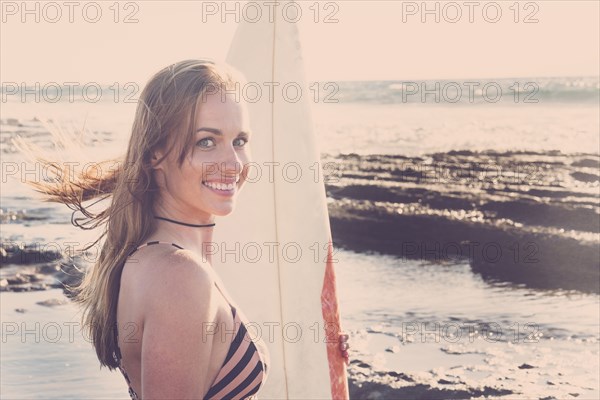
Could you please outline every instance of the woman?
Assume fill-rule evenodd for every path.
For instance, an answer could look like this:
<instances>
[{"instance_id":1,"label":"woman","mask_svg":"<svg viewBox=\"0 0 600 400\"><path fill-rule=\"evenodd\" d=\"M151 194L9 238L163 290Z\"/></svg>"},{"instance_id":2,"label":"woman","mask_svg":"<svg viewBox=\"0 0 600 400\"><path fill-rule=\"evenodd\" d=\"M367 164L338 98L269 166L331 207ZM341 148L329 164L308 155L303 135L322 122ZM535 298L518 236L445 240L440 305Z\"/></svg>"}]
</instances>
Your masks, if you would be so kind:
<instances>
[{"instance_id":1,"label":"woman","mask_svg":"<svg viewBox=\"0 0 600 400\"><path fill-rule=\"evenodd\" d=\"M246 180L251 137L246 106L230 92L220 92L214 89L234 89L242 80L238 72L226 65L207 60L185 60L162 69L150 79L140 96L127 151L120 169L104 170L101 179L85 176L76 182L63 180L63 185L57 189L41 183L36 184L38 190L83 212L95 226L106 222L105 240L98 260L77 288L74 300L83 306L85 327L89 329L101 365L120 369L128 383L131 397L149 399L253 399L266 380L271 367L269 353L263 341L250 339L244 325L247 321L240 307L236 305L213 269L204 244L212 241L215 216L225 216L233 211L237 194ZM97 215L91 214L81 203L102 195L113 196L110 208ZM341 335L340 349L347 358L347 335ZM216 327L218 332L208 332L210 327Z\"/></svg>"}]
</instances>

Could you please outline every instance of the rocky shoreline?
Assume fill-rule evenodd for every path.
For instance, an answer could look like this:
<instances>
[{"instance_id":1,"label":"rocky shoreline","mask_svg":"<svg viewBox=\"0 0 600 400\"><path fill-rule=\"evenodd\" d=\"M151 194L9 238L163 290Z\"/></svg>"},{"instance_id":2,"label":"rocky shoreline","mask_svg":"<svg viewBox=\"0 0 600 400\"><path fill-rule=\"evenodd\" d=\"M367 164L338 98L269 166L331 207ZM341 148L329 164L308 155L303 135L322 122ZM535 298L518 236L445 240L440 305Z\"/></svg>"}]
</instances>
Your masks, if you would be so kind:
<instances>
[{"instance_id":1,"label":"rocky shoreline","mask_svg":"<svg viewBox=\"0 0 600 400\"><path fill-rule=\"evenodd\" d=\"M60 288L68 295L65 285L74 285L80 281L83 275L80 268L85 264L77 257L68 262L66 256L53 250L44 249L32 244L23 246L3 239L0 248L0 266L2 270L2 277L0 281L0 291L24 292L31 291L47 290L53 288Z\"/></svg>"},{"instance_id":2,"label":"rocky shoreline","mask_svg":"<svg viewBox=\"0 0 600 400\"><path fill-rule=\"evenodd\" d=\"M358 251L374 251L398 256L402 259L420 259L443 264L468 259L473 270L487 279L511 282L544 289L570 289L598 293L600 274L600 156L592 154L563 154L559 152L492 152L451 151L419 157L392 155L361 156L354 154L323 156L323 165L327 165L326 186L331 227L335 246ZM0 261L3 277L0 281L0 291L42 290L46 287L61 287L61 283L78 282L80 272L74 265L83 266L77 259L64 260L63 254L33 246L11 244L10 238L2 238ZM1 211L2 223L17 223L28 220L31 215Z\"/></svg>"},{"instance_id":3,"label":"rocky shoreline","mask_svg":"<svg viewBox=\"0 0 600 400\"><path fill-rule=\"evenodd\" d=\"M600 236L599 177L600 157L592 154L565 155L559 152L540 153L528 152L484 152L455 151L414 158L390 155L359 156L354 154L323 158L335 166L335 172L328 176L327 194L330 199L329 210L333 240L337 246L358 251L375 251L408 259L421 259L443 264L462 259L468 259L473 270L487 279L522 284L535 288L575 290L598 293L600 276Z\"/></svg>"},{"instance_id":4,"label":"rocky shoreline","mask_svg":"<svg viewBox=\"0 0 600 400\"><path fill-rule=\"evenodd\" d=\"M575 290L599 294L600 264L599 258L600 232L600 156L592 154L563 154L559 152L484 152L454 151L417 157L382 155L361 156L354 154L323 157L323 163L329 163L326 184L331 227L335 246L360 252L371 251L398 256L400 264L403 259L419 259L438 264L469 260L472 270L487 280L526 285L533 288ZM505 397L519 393L502 386L466 384L459 379L451 382L446 378L422 380L409 374L375 368L364 356L351 348L351 362L348 368L351 399L467 399L475 397ZM76 285L81 279L81 268L87 264L79 257L69 258L57 252L30 245L11 244L10 238L3 238L0 250L0 291L24 292L61 288L69 296L64 285ZM31 217L26 214L1 211L2 223L20 223Z\"/></svg>"},{"instance_id":5,"label":"rocky shoreline","mask_svg":"<svg viewBox=\"0 0 600 400\"><path fill-rule=\"evenodd\" d=\"M371 365L359 360L353 360L348 368L350 399L376 400L381 399L441 400L481 398L497 397L514 394L513 391L485 386L483 388L449 389L438 388L426 383L419 383L409 375L392 371L379 371L372 369ZM451 386L456 383L442 379L438 379L437 384Z\"/></svg>"}]
</instances>

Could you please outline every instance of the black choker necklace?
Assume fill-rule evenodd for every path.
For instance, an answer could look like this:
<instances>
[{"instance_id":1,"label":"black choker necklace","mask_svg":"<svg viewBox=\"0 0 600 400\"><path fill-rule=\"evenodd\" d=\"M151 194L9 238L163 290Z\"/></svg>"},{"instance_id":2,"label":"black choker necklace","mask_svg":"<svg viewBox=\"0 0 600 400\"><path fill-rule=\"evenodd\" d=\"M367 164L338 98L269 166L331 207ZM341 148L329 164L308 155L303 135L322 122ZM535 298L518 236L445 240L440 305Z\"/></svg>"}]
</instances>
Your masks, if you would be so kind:
<instances>
[{"instance_id":1,"label":"black choker necklace","mask_svg":"<svg viewBox=\"0 0 600 400\"><path fill-rule=\"evenodd\" d=\"M209 224L191 224L177 221L163 217L157 216L155 214L154 218L159 219L178 224L191 227L210 227L215 226L215 223Z\"/></svg>"}]
</instances>

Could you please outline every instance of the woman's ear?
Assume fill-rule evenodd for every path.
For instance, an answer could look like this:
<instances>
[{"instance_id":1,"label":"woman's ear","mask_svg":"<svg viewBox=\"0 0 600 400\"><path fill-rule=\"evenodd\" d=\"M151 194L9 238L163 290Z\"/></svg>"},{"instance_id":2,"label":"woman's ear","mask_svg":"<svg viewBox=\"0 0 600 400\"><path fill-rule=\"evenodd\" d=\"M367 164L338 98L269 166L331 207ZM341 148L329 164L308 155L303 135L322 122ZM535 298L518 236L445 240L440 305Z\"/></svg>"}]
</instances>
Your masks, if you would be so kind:
<instances>
[{"instance_id":1,"label":"woman's ear","mask_svg":"<svg viewBox=\"0 0 600 400\"><path fill-rule=\"evenodd\" d=\"M163 162L159 163L163 156L163 152L160 150L155 150L154 152L153 150L151 157L151 161L152 169L163 169Z\"/></svg>"}]
</instances>

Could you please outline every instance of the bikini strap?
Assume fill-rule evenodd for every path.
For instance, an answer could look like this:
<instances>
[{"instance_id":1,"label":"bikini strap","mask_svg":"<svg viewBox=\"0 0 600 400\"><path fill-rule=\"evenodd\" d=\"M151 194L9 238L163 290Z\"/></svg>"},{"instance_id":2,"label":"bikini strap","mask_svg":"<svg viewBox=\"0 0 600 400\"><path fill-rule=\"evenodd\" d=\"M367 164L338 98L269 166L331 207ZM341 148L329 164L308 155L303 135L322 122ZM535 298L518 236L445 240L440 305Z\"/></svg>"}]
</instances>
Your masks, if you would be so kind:
<instances>
[{"instance_id":1,"label":"bikini strap","mask_svg":"<svg viewBox=\"0 0 600 400\"><path fill-rule=\"evenodd\" d=\"M163 241L152 241L145 243L135 248L129 255L130 258L137 250L150 245L163 244L168 244L173 246L179 249L183 249L184 248L174 243Z\"/></svg>"}]
</instances>

